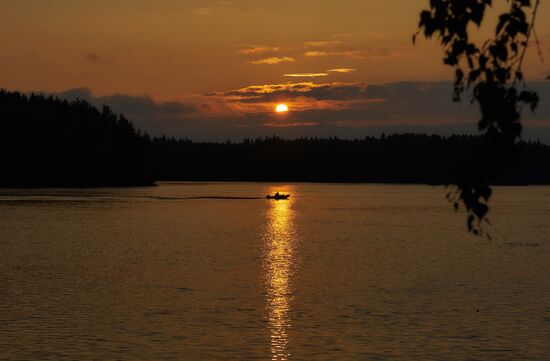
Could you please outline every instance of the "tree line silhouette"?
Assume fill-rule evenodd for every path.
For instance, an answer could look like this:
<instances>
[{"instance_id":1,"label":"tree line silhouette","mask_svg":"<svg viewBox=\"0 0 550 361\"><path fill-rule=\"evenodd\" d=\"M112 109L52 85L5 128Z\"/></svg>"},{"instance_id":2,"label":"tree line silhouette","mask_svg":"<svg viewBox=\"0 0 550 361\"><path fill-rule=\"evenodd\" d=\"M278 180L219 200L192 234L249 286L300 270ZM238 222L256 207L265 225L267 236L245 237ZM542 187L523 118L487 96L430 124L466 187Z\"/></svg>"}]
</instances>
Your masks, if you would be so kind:
<instances>
[{"instance_id":1,"label":"tree line silhouette","mask_svg":"<svg viewBox=\"0 0 550 361\"><path fill-rule=\"evenodd\" d=\"M401 134L352 140L333 138L306 138L286 140L276 136L239 142L211 143L163 137L151 139L147 134L135 129L130 121L105 106L101 111L82 99L71 102L41 95L25 95L15 92L0 91L0 186L23 187L56 186L112 186L151 185L156 180L207 181L276 181L412 183L445 184L454 183L470 154L482 143L479 136L456 135L447 137L437 135ZM489 176L492 184L550 184L550 146L537 142L519 142L517 153L507 166Z\"/></svg>"},{"instance_id":2,"label":"tree line silhouette","mask_svg":"<svg viewBox=\"0 0 550 361\"><path fill-rule=\"evenodd\" d=\"M180 139L157 138L153 139L158 179L167 180L215 181L286 181L309 182L358 182L448 184L453 183L464 167L468 166L469 155L482 142L478 136L456 135L447 137L436 135L412 134L395 134L378 138L370 137L355 140L307 138L286 140L276 136L253 140L247 139L239 143L197 143L190 140ZM550 146L537 142L520 142L517 154L506 167L491 175L489 180L493 184L550 184Z\"/></svg>"},{"instance_id":3,"label":"tree line silhouette","mask_svg":"<svg viewBox=\"0 0 550 361\"><path fill-rule=\"evenodd\" d=\"M151 141L148 136L135 129L131 122L122 115L118 116L105 105L101 111L84 100L69 101L33 94L29 96L16 92L9 92L2 90L0 94L0 186L23 186L28 187L51 186L102 186L145 185L152 184L154 180Z\"/></svg>"}]
</instances>

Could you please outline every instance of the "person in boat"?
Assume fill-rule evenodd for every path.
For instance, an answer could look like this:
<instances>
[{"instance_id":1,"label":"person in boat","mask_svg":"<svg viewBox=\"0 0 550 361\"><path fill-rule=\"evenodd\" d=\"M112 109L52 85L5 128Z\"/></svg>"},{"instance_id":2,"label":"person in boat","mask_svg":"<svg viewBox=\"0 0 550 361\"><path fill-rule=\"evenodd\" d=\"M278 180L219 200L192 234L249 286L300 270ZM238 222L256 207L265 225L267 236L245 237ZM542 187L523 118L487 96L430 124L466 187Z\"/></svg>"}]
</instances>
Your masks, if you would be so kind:
<instances>
[{"instance_id":1,"label":"person in boat","mask_svg":"<svg viewBox=\"0 0 550 361\"><path fill-rule=\"evenodd\" d=\"M290 195L279 194L281 193L277 192L273 195L268 194L266 197L266 198L271 199L277 199L275 200L284 199L288 199L288 198Z\"/></svg>"}]
</instances>

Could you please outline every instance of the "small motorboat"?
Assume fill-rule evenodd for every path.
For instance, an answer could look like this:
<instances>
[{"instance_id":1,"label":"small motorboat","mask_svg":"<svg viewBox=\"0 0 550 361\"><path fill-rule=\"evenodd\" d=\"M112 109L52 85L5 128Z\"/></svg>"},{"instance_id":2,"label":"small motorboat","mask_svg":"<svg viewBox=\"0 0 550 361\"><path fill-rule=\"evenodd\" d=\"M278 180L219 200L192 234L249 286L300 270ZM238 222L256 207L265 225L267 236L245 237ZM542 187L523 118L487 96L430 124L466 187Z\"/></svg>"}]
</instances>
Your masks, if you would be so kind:
<instances>
[{"instance_id":1,"label":"small motorboat","mask_svg":"<svg viewBox=\"0 0 550 361\"><path fill-rule=\"evenodd\" d=\"M279 194L278 192L273 195L268 195L267 194L266 199L281 200L287 200L290 196L290 194Z\"/></svg>"}]
</instances>

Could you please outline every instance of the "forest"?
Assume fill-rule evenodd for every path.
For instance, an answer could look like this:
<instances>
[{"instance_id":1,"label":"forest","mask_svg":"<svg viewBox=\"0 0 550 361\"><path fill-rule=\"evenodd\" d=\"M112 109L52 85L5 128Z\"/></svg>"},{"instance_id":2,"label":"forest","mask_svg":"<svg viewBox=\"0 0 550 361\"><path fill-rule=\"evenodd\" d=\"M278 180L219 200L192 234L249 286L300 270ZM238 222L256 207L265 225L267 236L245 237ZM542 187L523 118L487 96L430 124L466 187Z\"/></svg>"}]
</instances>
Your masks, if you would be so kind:
<instances>
[{"instance_id":1,"label":"forest","mask_svg":"<svg viewBox=\"0 0 550 361\"><path fill-rule=\"evenodd\" d=\"M156 138L152 141L155 152L157 179L166 180L221 181L266 181L329 182L404 183L441 184L453 183L461 169L466 166L470 155L480 142L479 137L463 135L445 137L437 135L411 134L395 134L354 140L305 138L292 140L271 137L234 143L230 141L223 143L197 143L190 140ZM520 142L517 146L516 156L501 172L491 175L490 183L515 185L534 184L550 184L550 146L537 142Z\"/></svg>"},{"instance_id":2,"label":"forest","mask_svg":"<svg viewBox=\"0 0 550 361\"><path fill-rule=\"evenodd\" d=\"M136 130L130 121L122 115L118 116L106 106L100 111L85 101L77 100L72 102L34 94L28 96L17 92L0 91L0 186L16 187L107 186L140 185L149 185L154 183L153 163L151 142L148 136Z\"/></svg>"},{"instance_id":3,"label":"forest","mask_svg":"<svg viewBox=\"0 0 550 361\"><path fill-rule=\"evenodd\" d=\"M101 111L81 99L71 102L41 95L0 91L0 187L62 187L133 186L152 185L156 181L252 181L415 183L434 184L453 183L479 143L480 137L464 135L444 136L417 134L398 134L352 140L333 138L305 138L289 140L275 136L238 142L211 143L163 137L152 138L146 133L136 129L123 115L118 115L105 105ZM493 184L523 185L528 184L550 184L550 146L537 142L519 142L516 147L515 157L504 169L490 176L489 182Z\"/></svg>"}]
</instances>

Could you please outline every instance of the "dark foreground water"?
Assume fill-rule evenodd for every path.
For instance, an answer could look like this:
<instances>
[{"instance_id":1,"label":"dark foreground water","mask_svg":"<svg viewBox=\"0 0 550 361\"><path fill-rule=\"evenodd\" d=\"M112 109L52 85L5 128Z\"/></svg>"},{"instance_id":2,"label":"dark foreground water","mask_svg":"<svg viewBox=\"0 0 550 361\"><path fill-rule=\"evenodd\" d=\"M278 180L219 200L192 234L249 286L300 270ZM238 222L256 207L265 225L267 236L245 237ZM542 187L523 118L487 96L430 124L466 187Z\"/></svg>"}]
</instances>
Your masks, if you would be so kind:
<instances>
[{"instance_id":1,"label":"dark foreground water","mask_svg":"<svg viewBox=\"0 0 550 361\"><path fill-rule=\"evenodd\" d=\"M550 360L550 187L496 188L491 216L493 241L467 235L464 213L454 213L444 199L445 189L425 186L274 184L164 184L150 188L82 190L0 190L0 360L46 359L53 360L243 360ZM183 199L200 196L257 197L278 190L292 193L291 201L270 201L263 199Z\"/></svg>"}]
</instances>

